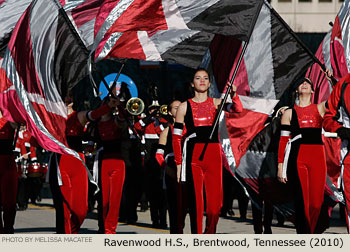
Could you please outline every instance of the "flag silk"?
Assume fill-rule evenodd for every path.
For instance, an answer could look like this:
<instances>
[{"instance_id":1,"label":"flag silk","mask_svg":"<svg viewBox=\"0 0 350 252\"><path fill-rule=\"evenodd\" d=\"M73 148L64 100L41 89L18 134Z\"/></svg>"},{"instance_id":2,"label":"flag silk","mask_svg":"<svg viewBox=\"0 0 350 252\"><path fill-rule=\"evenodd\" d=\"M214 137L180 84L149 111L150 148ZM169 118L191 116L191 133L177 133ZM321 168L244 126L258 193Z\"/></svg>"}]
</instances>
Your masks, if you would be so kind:
<instances>
[{"instance_id":1,"label":"flag silk","mask_svg":"<svg viewBox=\"0 0 350 252\"><path fill-rule=\"evenodd\" d=\"M67 13L67 14L78 32L86 47L90 49L92 47L94 38L94 29L96 17L103 2L103 0L81 0L79 1L72 1L67 3L63 6Z\"/></svg>"},{"instance_id":2,"label":"flag silk","mask_svg":"<svg viewBox=\"0 0 350 252\"><path fill-rule=\"evenodd\" d=\"M285 90L299 78L313 62L312 56L307 53L291 33L288 26L281 21L281 17L273 10L269 4L265 1L262 7L238 72L234 82L237 87L237 93L243 95L254 97L269 99L280 99ZM211 44L210 49L212 68L219 92L225 92L226 83L231 79L238 60L238 56L242 50L242 44L234 38L229 38L226 36L216 35Z\"/></svg>"},{"instance_id":3,"label":"flag silk","mask_svg":"<svg viewBox=\"0 0 350 252\"><path fill-rule=\"evenodd\" d=\"M274 108L278 102L278 100L270 99L264 99L245 96L239 96L243 106L243 111L240 113L230 113L226 112L221 115L219 123L219 136L221 144L232 172L235 173L237 167L239 167L241 157L245 154L251 141L259 131L263 129L265 122L272 113Z\"/></svg>"},{"instance_id":4,"label":"flag silk","mask_svg":"<svg viewBox=\"0 0 350 252\"><path fill-rule=\"evenodd\" d=\"M349 13L350 1L346 0L342 5L335 19L333 26L323 39L317 51L315 56L319 59L321 63L325 64L326 68L331 70L335 78L339 79L349 73L350 59L350 53L349 49L350 43L349 39L350 19ZM341 141L338 137L337 139L324 137L323 140L325 148L327 167L327 183L326 192L334 201L341 202L344 200L342 194L339 190L340 186L341 161L340 152L340 147ZM313 103L317 104L327 100L333 90L331 82L328 81L319 65L315 64L307 70L306 76L313 82L314 90Z\"/></svg>"},{"instance_id":5,"label":"flag silk","mask_svg":"<svg viewBox=\"0 0 350 252\"><path fill-rule=\"evenodd\" d=\"M251 30L253 21L261 6L262 0L238 0L234 1L226 0L200 0L196 1L178 0L151 0L147 1L139 0L122 0L118 1L106 0L101 7L95 23L95 41L92 49L95 53L95 60L97 61L108 57L112 50L125 50L122 46L117 47L113 46L121 39L125 42L130 35L124 35L125 32L136 32L132 35L135 40L137 32L148 32L149 36L160 31L179 30L191 32L204 32L214 34L219 34L236 37L237 39L247 41ZM142 45L139 50L143 49L145 41L140 41ZM187 39L189 34L186 34L182 40ZM150 58L141 58L148 60Z\"/></svg>"},{"instance_id":6,"label":"flag silk","mask_svg":"<svg viewBox=\"0 0 350 252\"><path fill-rule=\"evenodd\" d=\"M280 133L280 116L272 118L272 119L254 138L250 143L245 154L241 159L240 165L236 171L237 177L243 180L243 185L251 188L263 201L268 202L273 205L284 216L292 221L293 221L295 212L290 188L285 184L278 182L276 178L277 172L278 149Z\"/></svg>"},{"instance_id":7,"label":"flag silk","mask_svg":"<svg viewBox=\"0 0 350 252\"><path fill-rule=\"evenodd\" d=\"M65 133L67 114L67 109L63 101L65 97L79 80L87 74L86 63L89 51L82 49L81 41L77 40L76 35L70 28L67 22L68 19L58 1L52 0L34 0L22 16L15 27L7 48L0 70L0 104L4 117L9 121L25 123L28 129L42 147L52 152L72 154L78 158L77 153L66 147Z\"/></svg>"},{"instance_id":8,"label":"flag silk","mask_svg":"<svg viewBox=\"0 0 350 252\"><path fill-rule=\"evenodd\" d=\"M319 59L321 63L325 64L326 68L332 71L335 78L339 80L340 79L350 72L350 49L349 51L350 43L349 33L350 27L350 0L345 0L340 9L335 19L333 26L323 39L317 51L315 56ZM315 63L308 71L305 75L313 81L315 91L313 97L313 103L317 104L328 99L329 96L332 91L332 85L326 78L320 67Z\"/></svg>"},{"instance_id":9,"label":"flag silk","mask_svg":"<svg viewBox=\"0 0 350 252\"><path fill-rule=\"evenodd\" d=\"M3 51L3 50L6 46L10 38L11 33L21 16L31 2L31 0L0 0L0 53L0 57Z\"/></svg>"}]
</instances>

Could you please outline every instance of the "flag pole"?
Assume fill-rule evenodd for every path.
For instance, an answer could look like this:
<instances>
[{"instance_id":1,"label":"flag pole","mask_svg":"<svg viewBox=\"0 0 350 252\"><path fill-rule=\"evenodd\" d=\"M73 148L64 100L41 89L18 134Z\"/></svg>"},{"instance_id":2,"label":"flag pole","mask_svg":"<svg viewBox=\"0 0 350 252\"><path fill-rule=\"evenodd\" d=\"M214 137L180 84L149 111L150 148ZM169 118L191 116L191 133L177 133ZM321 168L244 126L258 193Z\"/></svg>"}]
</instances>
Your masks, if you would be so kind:
<instances>
[{"instance_id":1,"label":"flag pole","mask_svg":"<svg viewBox=\"0 0 350 252\"><path fill-rule=\"evenodd\" d=\"M113 90L115 87L117 83L117 81L121 73L121 72L125 65L125 62L123 62L121 67L120 68L118 73L116 77L113 82L112 86L111 87L108 91L109 91L109 95L113 95Z\"/></svg>"},{"instance_id":2,"label":"flag pole","mask_svg":"<svg viewBox=\"0 0 350 252\"><path fill-rule=\"evenodd\" d=\"M233 74L230 81L230 85L228 86L225 94L218 111L216 114L215 120L212 126L212 128L211 132L209 136L209 140L212 140L215 129L217 127L222 111L232 87L235 78L239 69L242 60L250 40L253 31L259 15L261 11L263 4L264 4L264 0L263 0L259 3L260 5L254 18L252 21L252 26L251 24L250 30L248 34L248 38L247 41L245 41L237 63ZM206 143L203 148L202 152L199 158L199 160L203 160L204 156L208 143Z\"/></svg>"},{"instance_id":3,"label":"flag pole","mask_svg":"<svg viewBox=\"0 0 350 252\"><path fill-rule=\"evenodd\" d=\"M247 41L248 42L244 42L244 44L242 50L240 54L239 59L235 68L234 72L230 81L230 85L228 85L226 92L223 99L221 103L215 119L211 133L209 137L210 141L212 139L215 129L219 121L221 113L222 113L223 109L224 106L226 102L232 88L233 83L235 78L237 74L242 60L246 50L249 42Z\"/></svg>"}]
</instances>

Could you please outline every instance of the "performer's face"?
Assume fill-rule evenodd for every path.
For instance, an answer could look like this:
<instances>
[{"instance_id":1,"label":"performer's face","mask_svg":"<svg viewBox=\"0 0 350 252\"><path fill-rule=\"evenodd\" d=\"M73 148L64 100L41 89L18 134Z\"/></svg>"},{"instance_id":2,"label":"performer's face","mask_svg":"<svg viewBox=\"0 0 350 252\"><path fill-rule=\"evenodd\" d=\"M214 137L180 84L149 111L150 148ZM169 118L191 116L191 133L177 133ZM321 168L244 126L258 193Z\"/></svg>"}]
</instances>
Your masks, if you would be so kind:
<instances>
[{"instance_id":1,"label":"performer's face","mask_svg":"<svg viewBox=\"0 0 350 252\"><path fill-rule=\"evenodd\" d=\"M178 109L178 108L181 103L180 101L174 101L173 103L172 101L171 108L170 114L175 118L176 117L176 113Z\"/></svg>"},{"instance_id":2,"label":"performer's face","mask_svg":"<svg viewBox=\"0 0 350 252\"><path fill-rule=\"evenodd\" d=\"M197 92L206 92L210 86L210 82L208 74L206 71L197 71L194 76L193 80L191 84Z\"/></svg>"},{"instance_id":3,"label":"performer's face","mask_svg":"<svg viewBox=\"0 0 350 252\"><path fill-rule=\"evenodd\" d=\"M299 94L304 93L313 93L312 89L311 84L306 81L303 82L303 83L299 85L297 90Z\"/></svg>"}]
</instances>

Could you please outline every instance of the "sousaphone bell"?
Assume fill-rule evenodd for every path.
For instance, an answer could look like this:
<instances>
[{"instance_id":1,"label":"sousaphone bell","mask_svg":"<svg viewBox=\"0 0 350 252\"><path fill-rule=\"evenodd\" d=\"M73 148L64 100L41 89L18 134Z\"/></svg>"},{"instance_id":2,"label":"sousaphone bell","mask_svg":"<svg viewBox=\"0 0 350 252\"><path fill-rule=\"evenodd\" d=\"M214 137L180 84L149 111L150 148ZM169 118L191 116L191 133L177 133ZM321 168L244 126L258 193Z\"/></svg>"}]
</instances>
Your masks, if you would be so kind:
<instances>
[{"instance_id":1,"label":"sousaphone bell","mask_svg":"<svg viewBox=\"0 0 350 252\"><path fill-rule=\"evenodd\" d=\"M126 104L126 110L132 115L138 115L142 113L145 107L144 103L141 99L137 97L133 97L128 100Z\"/></svg>"}]
</instances>

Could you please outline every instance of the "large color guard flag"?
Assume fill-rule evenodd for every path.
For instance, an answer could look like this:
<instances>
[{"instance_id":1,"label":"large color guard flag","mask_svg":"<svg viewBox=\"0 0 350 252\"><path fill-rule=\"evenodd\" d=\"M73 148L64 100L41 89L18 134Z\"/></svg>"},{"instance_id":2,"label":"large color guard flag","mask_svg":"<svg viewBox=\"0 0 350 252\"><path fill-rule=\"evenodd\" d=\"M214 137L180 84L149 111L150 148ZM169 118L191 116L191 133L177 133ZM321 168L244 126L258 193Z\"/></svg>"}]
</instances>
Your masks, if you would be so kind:
<instances>
[{"instance_id":1,"label":"large color guard flag","mask_svg":"<svg viewBox=\"0 0 350 252\"><path fill-rule=\"evenodd\" d=\"M350 0L345 0L335 19L333 26L322 41L315 55L328 69L332 70L333 74L336 79L339 79L350 72L350 39L349 35L350 27ZM313 103L318 103L327 100L332 90L332 84L328 81L318 65L314 64L308 71L306 75L308 77L313 81L315 92L313 98Z\"/></svg>"},{"instance_id":2,"label":"large color guard flag","mask_svg":"<svg viewBox=\"0 0 350 252\"><path fill-rule=\"evenodd\" d=\"M12 30L13 30L17 22L23 13L29 5L31 1L32 0L0 0L0 53L0 57L4 48L7 44L10 38Z\"/></svg>"},{"instance_id":3,"label":"large color guard flag","mask_svg":"<svg viewBox=\"0 0 350 252\"><path fill-rule=\"evenodd\" d=\"M83 44L69 23L69 19L58 0L34 0L22 16L13 31L11 39L8 44L0 70L0 105L6 119L10 121L26 123L28 129L44 149L59 153L68 153L78 156L75 152L66 147L65 130L67 111L63 101L65 97L78 81L87 75L86 65L88 53Z\"/></svg>"},{"instance_id":4,"label":"large color guard flag","mask_svg":"<svg viewBox=\"0 0 350 252\"><path fill-rule=\"evenodd\" d=\"M345 0L335 19L333 26L322 41L315 56L320 60L320 62L325 64L326 68L332 70L334 77L338 80L350 72L350 52L349 48L350 44L349 32L350 28L350 0ZM343 201L343 195L337 190L341 187L339 182L341 169L340 146L341 140L338 138L324 138L327 162L327 193L334 201ZM313 98L313 103L319 103L327 100L332 90L332 84L328 81L318 65L315 64L309 68L306 74L313 82L315 91Z\"/></svg>"},{"instance_id":5,"label":"large color guard flag","mask_svg":"<svg viewBox=\"0 0 350 252\"><path fill-rule=\"evenodd\" d=\"M116 1L106 0L102 6L98 15L95 25L95 40L93 48L95 52L95 60L100 60L109 57L126 57L127 55L120 55L121 52L127 52L131 54L127 58L133 58L157 61L170 59L165 56L170 49L174 49L178 45L189 40L201 43L203 47L207 48L213 34L220 34L229 36L233 36L241 40L247 41L255 17L261 6L262 0L200 0L196 1L178 0L151 0L147 1L137 0L124 0ZM205 34L198 34L203 31ZM194 36L200 36L196 39ZM183 61L177 63L183 63Z\"/></svg>"},{"instance_id":6,"label":"large color guard flag","mask_svg":"<svg viewBox=\"0 0 350 252\"><path fill-rule=\"evenodd\" d=\"M313 62L312 56L308 54L290 31L289 28L266 1L262 7L247 48L234 83L237 87L237 92L241 98L244 110L243 113L235 114L230 114L226 113L220 120L220 138L230 165L232 172L243 168L239 167L240 159L245 153L250 143L254 137L264 126L265 121L272 113L275 106L286 89L300 77ZM241 42L234 38L218 35L216 35L211 44L207 62L208 67L213 72L219 95L225 92L225 85L232 75L237 63L238 57L242 49Z\"/></svg>"}]
</instances>

